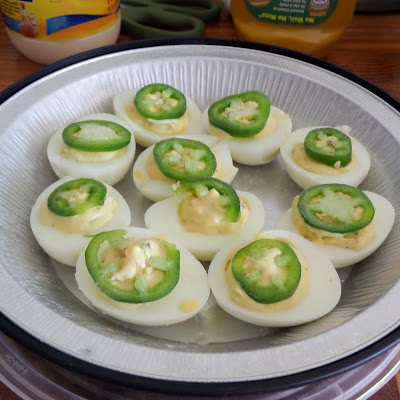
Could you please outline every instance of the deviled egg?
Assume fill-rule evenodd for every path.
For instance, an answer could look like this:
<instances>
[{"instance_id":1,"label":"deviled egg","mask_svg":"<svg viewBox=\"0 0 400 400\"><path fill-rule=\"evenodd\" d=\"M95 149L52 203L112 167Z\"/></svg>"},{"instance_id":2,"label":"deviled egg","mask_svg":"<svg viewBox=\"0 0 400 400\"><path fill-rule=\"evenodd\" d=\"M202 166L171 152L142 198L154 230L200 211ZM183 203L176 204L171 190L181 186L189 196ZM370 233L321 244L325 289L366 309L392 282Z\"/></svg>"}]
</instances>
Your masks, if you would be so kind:
<instances>
[{"instance_id":1,"label":"deviled egg","mask_svg":"<svg viewBox=\"0 0 400 400\"><path fill-rule=\"evenodd\" d=\"M176 89L168 85L159 83L155 83L146 86L140 89L130 90L119 93L113 99L114 113L126 122L134 134L138 144L147 147L165 138L184 135L185 137L202 132L202 116L198 107L192 100Z\"/></svg>"},{"instance_id":2,"label":"deviled egg","mask_svg":"<svg viewBox=\"0 0 400 400\"><path fill-rule=\"evenodd\" d=\"M208 261L223 247L236 238L245 238L261 231L264 225L265 213L261 200L256 196L248 192L236 191L228 184L214 178L201 178L178 182L174 192L175 196L156 203L149 207L144 216L146 228L161 233L167 233L173 238L180 242L199 260Z\"/></svg>"},{"instance_id":3,"label":"deviled egg","mask_svg":"<svg viewBox=\"0 0 400 400\"><path fill-rule=\"evenodd\" d=\"M362 191L358 188L343 184L326 184L314 186L305 190L293 200L292 207L277 220L275 227L299 234L310 241L324 252L336 268L345 267L357 263L370 255L382 244L389 234L394 223L395 215L394 209L390 202L378 194L367 191Z\"/></svg>"},{"instance_id":4,"label":"deviled egg","mask_svg":"<svg viewBox=\"0 0 400 400\"><path fill-rule=\"evenodd\" d=\"M104 232L96 234L78 259L76 269L76 279L79 287L95 308L115 318L134 324L154 326L174 324L190 318L199 312L207 301L210 291L207 279L207 275L203 267L186 249L170 240L168 236L160 236L146 229L129 227L124 229Z\"/></svg>"},{"instance_id":5,"label":"deviled egg","mask_svg":"<svg viewBox=\"0 0 400 400\"><path fill-rule=\"evenodd\" d=\"M30 222L32 231L41 248L51 257L64 264L75 266L78 256L90 240L88 236L105 230L129 226L131 222L131 216L129 207L124 199L114 188L107 184L93 179L64 177L51 185L42 192L33 206L30 217Z\"/></svg>"},{"instance_id":6,"label":"deviled egg","mask_svg":"<svg viewBox=\"0 0 400 400\"><path fill-rule=\"evenodd\" d=\"M223 143L217 143L217 139L205 134L194 136L190 139L178 138L165 139L151 146L142 152L137 159L134 165L133 172L133 178L136 186L141 194L153 201L159 201L174 195L171 186L180 180L201 177L212 176L230 184L239 170L233 165L231 156L228 148Z\"/></svg>"},{"instance_id":7,"label":"deviled egg","mask_svg":"<svg viewBox=\"0 0 400 400\"><path fill-rule=\"evenodd\" d=\"M285 141L281 147L281 154L285 168L290 177L301 187L305 189L318 184L335 183L342 183L354 186L358 186L364 179L368 173L370 166L370 157L367 150L363 147L361 143L349 135L351 129L347 125L334 128L328 127L314 127L304 128L294 131Z\"/></svg>"},{"instance_id":8,"label":"deviled egg","mask_svg":"<svg viewBox=\"0 0 400 400\"><path fill-rule=\"evenodd\" d=\"M50 164L59 179L65 176L78 177L86 177L100 180L111 185L118 183L128 171L134 159L136 147L135 139L125 122L114 115L105 113L99 113L86 116L67 126L57 131L50 140L47 149L47 153Z\"/></svg>"},{"instance_id":9,"label":"deviled egg","mask_svg":"<svg viewBox=\"0 0 400 400\"><path fill-rule=\"evenodd\" d=\"M233 160L246 165L262 165L271 162L279 153L279 149L286 138L291 134L292 124L288 114L270 104L270 100L262 92L250 91L223 98L212 104L203 114L204 122L208 134L216 136L219 141L227 145L231 153Z\"/></svg>"},{"instance_id":10,"label":"deviled egg","mask_svg":"<svg viewBox=\"0 0 400 400\"><path fill-rule=\"evenodd\" d=\"M299 236L289 232L277 230L261 233L246 240L234 241L218 252L209 266L208 277L211 290L218 304L228 313L239 319L252 324L270 327L281 327L298 325L318 319L331 311L339 301L341 293L341 284L337 272L327 257L318 249L309 242Z\"/></svg>"}]
</instances>

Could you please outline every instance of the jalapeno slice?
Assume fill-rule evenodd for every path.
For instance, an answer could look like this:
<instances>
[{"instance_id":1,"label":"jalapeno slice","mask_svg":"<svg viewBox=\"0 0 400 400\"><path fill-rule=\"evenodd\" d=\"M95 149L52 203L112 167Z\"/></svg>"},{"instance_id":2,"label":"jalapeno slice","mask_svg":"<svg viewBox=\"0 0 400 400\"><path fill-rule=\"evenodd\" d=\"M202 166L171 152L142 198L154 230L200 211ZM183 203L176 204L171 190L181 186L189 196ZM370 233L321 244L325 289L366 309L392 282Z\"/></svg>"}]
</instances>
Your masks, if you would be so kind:
<instances>
[{"instance_id":1,"label":"jalapeno slice","mask_svg":"<svg viewBox=\"0 0 400 400\"><path fill-rule=\"evenodd\" d=\"M229 222L237 222L239 219L241 214L240 207L240 200L236 192L233 187L226 183L217 179L210 177L205 178L189 179L188 180L180 181L178 186L174 193L178 198L188 193L191 193L200 198L204 197L210 190L215 189L220 195L219 205L225 209L225 214L224 221Z\"/></svg>"},{"instance_id":2,"label":"jalapeno slice","mask_svg":"<svg viewBox=\"0 0 400 400\"><path fill-rule=\"evenodd\" d=\"M183 93L172 87L165 84L157 83L155 84L151 84L144 87L137 92L134 101L134 105L141 116L147 119L161 120L168 119L177 119L183 116L186 111L186 99Z\"/></svg>"},{"instance_id":3,"label":"jalapeno slice","mask_svg":"<svg viewBox=\"0 0 400 400\"><path fill-rule=\"evenodd\" d=\"M286 243L280 240L268 239L259 239L240 249L234 256L231 264L232 268L232 272L236 280L249 297L259 303L269 304L278 302L290 298L295 292L301 279L301 265L293 249Z\"/></svg>"},{"instance_id":4,"label":"jalapeno slice","mask_svg":"<svg viewBox=\"0 0 400 400\"><path fill-rule=\"evenodd\" d=\"M250 137L256 135L265 127L270 111L270 100L263 93L256 91L250 91L239 94L228 96L217 101L210 106L208 112L209 121L212 126L219 128L234 137Z\"/></svg>"},{"instance_id":5,"label":"jalapeno slice","mask_svg":"<svg viewBox=\"0 0 400 400\"><path fill-rule=\"evenodd\" d=\"M352 158L352 145L351 140L345 133L333 128L318 128L310 131L307 135L304 142L304 148L307 155L312 159L326 165L338 168L343 167L350 163Z\"/></svg>"},{"instance_id":6,"label":"jalapeno slice","mask_svg":"<svg viewBox=\"0 0 400 400\"><path fill-rule=\"evenodd\" d=\"M215 156L208 146L201 142L187 139L175 138L169 138L156 143L153 150L153 154L157 165L161 172L170 179L179 180L212 176L215 171L217 164Z\"/></svg>"},{"instance_id":7,"label":"jalapeno slice","mask_svg":"<svg viewBox=\"0 0 400 400\"><path fill-rule=\"evenodd\" d=\"M373 205L369 198L358 188L344 184L324 184L311 187L303 191L299 197L298 206L299 211L305 222L309 225L316 228L330 232L345 234L357 231L367 226L372 220L374 216L375 210Z\"/></svg>"},{"instance_id":8,"label":"jalapeno slice","mask_svg":"<svg viewBox=\"0 0 400 400\"><path fill-rule=\"evenodd\" d=\"M119 302L134 303L141 303L152 302L165 296L173 290L179 281L180 269L180 254L175 245L164 240L160 241L166 253L166 257L148 256L149 250L146 250L146 239L137 243L130 239L125 238L126 231L122 229L113 231L103 232L98 234L93 237L85 252L85 259L87 268L95 283L103 293L112 299ZM133 254L137 254L137 258L129 259L129 263L133 266L134 271L133 275L128 277L129 282L124 282L119 286L120 281L116 277L121 270L129 246L137 246ZM100 246L107 241L116 252L117 256L113 259L106 258L108 262L107 265L99 259ZM146 278L148 269L156 270L162 274L162 280L150 287Z\"/></svg>"},{"instance_id":9,"label":"jalapeno slice","mask_svg":"<svg viewBox=\"0 0 400 400\"><path fill-rule=\"evenodd\" d=\"M106 186L102 183L93 179L79 178L64 183L54 190L48 198L47 203L48 210L59 216L73 216L82 214L90 208L104 205L107 192Z\"/></svg>"},{"instance_id":10,"label":"jalapeno slice","mask_svg":"<svg viewBox=\"0 0 400 400\"><path fill-rule=\"evenodd\" d=\"M131 133L124 127L114 122L103 120L86 120L73 123L69 125L63 130L62 135L63 140L66 145L79 150L90 152L106 152L119 150L127 146L131 140Z\"/></svg>"}]
</instances>

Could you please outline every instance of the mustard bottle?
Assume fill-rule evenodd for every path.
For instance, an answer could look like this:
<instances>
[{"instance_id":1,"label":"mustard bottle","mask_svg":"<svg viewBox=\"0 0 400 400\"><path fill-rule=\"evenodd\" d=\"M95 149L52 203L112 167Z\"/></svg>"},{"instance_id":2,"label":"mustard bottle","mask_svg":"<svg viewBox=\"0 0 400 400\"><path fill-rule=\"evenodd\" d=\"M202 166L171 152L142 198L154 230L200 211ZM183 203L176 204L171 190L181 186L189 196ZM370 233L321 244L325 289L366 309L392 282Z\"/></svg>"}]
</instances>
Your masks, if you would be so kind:
<instances>
[{"instance_id":1,"label":"mustard bottle","mask_svg":"<svg viewBox=\"0 0 400 400\"><path fill-rule=\"evenodd\" d=\"M231 12L234 24L239 38L246 40L265 43L288 48L319 57L325 57L330 47L342 34L351 21L357 0L231 0Z\"/></svg>"}]
</instances>

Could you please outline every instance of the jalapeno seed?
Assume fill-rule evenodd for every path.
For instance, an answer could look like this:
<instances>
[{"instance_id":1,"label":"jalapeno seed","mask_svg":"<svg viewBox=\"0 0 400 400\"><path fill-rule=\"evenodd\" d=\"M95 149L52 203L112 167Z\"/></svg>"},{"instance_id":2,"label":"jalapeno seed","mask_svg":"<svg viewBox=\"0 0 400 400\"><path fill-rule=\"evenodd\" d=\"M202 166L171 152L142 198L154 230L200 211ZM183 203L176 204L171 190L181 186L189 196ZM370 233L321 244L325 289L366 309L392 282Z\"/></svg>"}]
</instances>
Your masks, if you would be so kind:
<instances>
[{"instance_id":1,"label":"jalapeno seed","mask_svg":"<svg viewBox=\"0 0 400 400\"><path fill-rule=\"evenodd\" d=\"M350 185L340 184L325 184L323 185L317 185L303 191L299 197L298 206L299 211L305 222L311 226L325 231L345 234L357 231L369 225L374 216L375 210L373 205L369 198L359 189Z\"/></svg>"},{"instance_id":2,"label":"jalapeno seed","mask_svg":"<svg viewBox=\"0 0 400 400\"><path fill-rule=\"evenodd\" d=\"M301 276L301 265L293 249L286 243L280 240L266 239L259 239L240 249L235 255L232 260L231 266L233 275L246 294L258 303L271 304L290 298L295 292L299 284Z\"/></svg>"},{"instance_id":3,"label":"jalapeno seed","mask_svg":"<svg viewBox=\"0 0 400 400\"><path fill-rule=\"evenodd\" d=\"M209 123L213 126L221 129L233 137L250 137L259 133L265 126L269 116L271 103L267 96L260 92L256 91L249 91L239 94L228 96L217 101L210 106L208 111Z\"/></svg>"}]
</instances>

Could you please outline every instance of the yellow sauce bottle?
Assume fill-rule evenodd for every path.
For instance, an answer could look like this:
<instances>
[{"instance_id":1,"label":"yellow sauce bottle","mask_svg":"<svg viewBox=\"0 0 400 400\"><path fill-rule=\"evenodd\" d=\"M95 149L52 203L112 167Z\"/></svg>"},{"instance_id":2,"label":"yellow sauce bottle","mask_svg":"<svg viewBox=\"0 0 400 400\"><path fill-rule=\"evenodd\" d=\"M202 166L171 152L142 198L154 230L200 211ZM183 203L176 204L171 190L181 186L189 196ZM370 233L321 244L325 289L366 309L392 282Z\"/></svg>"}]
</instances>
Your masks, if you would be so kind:
<instances>
[{"instance_id":1,"label":"yellow sauce bottle","mask_svg":"<svg viewBox=\"0 0 400 400\"><path fill-rule=\"evenodd\" d=\"M310 54L319 57L324 57L327 53L329 48L343 33L345 29L351 21L357 0L231 0L231 12L234 24L239 38L252 41L265 43L288 48Z\"/></svg>"}]
</instances>

